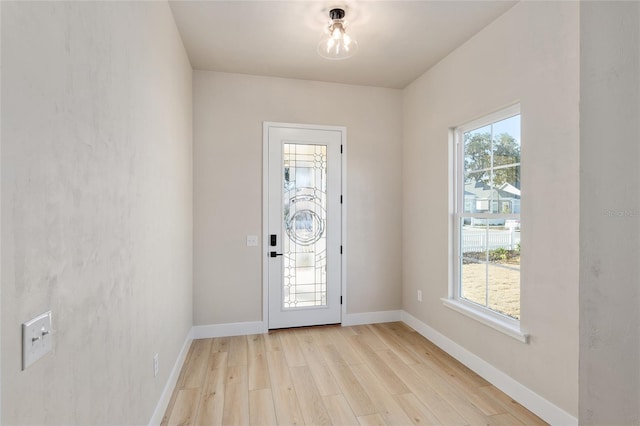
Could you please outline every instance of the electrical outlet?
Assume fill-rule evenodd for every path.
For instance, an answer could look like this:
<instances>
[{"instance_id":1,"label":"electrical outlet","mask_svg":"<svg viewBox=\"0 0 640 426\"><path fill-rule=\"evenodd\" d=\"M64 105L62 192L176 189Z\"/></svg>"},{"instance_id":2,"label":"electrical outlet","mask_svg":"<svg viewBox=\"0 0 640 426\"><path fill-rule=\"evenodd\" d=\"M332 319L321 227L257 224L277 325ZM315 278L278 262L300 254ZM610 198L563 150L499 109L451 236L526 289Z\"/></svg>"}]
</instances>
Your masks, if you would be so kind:
<instances>
[{"instance_id":1,"label":"electrical outlet","mask_svg":"<svg viewBox=\"0 0 640 426\"><path fill-rule=\"evenodd\" d=\"M417 290L417 301L422 302L422 292L421 290Z\"/></svg>"},{"instance_id":2,"label":"electrical outlet","mask_svg":"<svg viewBox=\"0 0 640 426\"><path fill-rule=\"evenodd\" d=\"M158 353L156 353L153 358L154 377L156 377L158 375L159 367L159 357Z\"/></svg>"}]
</instances>

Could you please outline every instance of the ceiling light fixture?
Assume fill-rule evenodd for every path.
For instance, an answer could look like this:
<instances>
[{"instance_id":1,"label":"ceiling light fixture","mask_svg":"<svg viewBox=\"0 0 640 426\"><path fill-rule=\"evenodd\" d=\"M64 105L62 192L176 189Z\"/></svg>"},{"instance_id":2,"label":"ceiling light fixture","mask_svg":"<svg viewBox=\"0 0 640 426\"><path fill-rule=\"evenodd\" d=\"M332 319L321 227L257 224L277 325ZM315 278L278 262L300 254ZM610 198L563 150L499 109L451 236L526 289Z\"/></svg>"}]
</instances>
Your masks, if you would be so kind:
<instances>
[{"instance_id":1,"label":"ceiling light fixture","mask_svg":"<svg viewBox=\"0 0 640 426\"><path fill-rule=\"evenodd\" d=\"M357 42L346 33L346 24L344 20L345 12L342 8L334 8L329 11L330 20L326 29L326 34L323 36L318 45L318 52L322 57L333 60L337 60L346 59L353 56L358 46Z\"/></svg>"}]
</instances>

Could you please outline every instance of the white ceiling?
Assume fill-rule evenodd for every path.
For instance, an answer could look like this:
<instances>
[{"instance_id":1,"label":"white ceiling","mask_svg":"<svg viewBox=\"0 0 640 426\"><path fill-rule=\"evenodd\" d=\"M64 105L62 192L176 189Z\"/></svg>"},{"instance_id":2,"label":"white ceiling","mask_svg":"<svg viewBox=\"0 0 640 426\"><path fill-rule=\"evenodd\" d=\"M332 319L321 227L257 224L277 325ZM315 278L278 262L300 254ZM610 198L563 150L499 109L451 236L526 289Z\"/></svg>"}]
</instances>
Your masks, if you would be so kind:
<instances>
[{"instance_id":1,"label":"white ceiling","mask_svg":"<svg viewBox=\"0 0 640 426\"><path fill-rule=\"evenodd\" d=\"M394 88L403 88L514 5L514 1L310 1L196 1L178 0L169 2L192 65L194 69L323 81ZM345 8L349 34L359 42L358 52L354 57L340 61L326 60L317 54L316 48L328 19L328 11L335 6Z\"/></svg>"}]
</instances>

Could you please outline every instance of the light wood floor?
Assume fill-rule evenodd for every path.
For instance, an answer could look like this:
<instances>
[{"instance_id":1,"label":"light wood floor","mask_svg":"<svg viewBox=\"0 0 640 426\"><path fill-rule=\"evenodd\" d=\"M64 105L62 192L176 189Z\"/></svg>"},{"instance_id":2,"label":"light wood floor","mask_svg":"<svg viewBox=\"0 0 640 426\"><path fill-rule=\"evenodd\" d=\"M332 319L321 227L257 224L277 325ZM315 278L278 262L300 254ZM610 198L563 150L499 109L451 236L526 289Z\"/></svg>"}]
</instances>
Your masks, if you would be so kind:
<instances>
[{"instance_id":1,"label":"light wood floor","mask_svg":"<svg viewBox=\"0 0 640 426\"><path fill-rule=\"evenodd\" d=\"M300 425L306 424L347 425L543 425L543 421L448 355L402 322L352 327L326 326L273 331L268 334L195 340L190 350L162 424L167 425Z\"/></svg>"}]
</instances>

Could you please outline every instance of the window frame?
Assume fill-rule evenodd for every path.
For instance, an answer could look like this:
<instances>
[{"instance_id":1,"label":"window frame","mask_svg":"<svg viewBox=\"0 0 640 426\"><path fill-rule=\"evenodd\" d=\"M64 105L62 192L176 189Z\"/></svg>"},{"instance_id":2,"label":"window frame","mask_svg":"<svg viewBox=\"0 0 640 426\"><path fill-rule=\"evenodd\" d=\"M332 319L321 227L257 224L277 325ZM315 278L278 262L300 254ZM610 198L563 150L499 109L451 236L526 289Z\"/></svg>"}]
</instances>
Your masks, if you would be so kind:
<instances>
[{"instance_id":1,"label":"window frame","mask_svg":"<svg viewBox=\"0 0 640 426\"><path fill-rule=\"evenodd\" d=\"M498 200L490 200L488 213L465 213L464 186L464 133L469 132L521 114L520 104L516 104L450 129L451 162L450 201L450 240L451 246L449 259L450 267L449 293L447 298L442 299L444 305L466 316L476 320L494 329L512 337L524 343L528 343L528 335L521 330L521 321L466 299L461 296L461 235L460 222L466 217L512 219L520 219L521 213L491 213L492 202ZM494 166L489 168L495 170Z\"/></svg>"}]
</instances>

